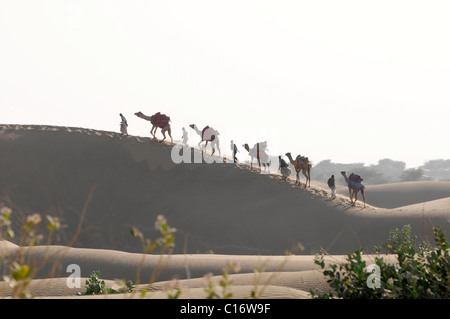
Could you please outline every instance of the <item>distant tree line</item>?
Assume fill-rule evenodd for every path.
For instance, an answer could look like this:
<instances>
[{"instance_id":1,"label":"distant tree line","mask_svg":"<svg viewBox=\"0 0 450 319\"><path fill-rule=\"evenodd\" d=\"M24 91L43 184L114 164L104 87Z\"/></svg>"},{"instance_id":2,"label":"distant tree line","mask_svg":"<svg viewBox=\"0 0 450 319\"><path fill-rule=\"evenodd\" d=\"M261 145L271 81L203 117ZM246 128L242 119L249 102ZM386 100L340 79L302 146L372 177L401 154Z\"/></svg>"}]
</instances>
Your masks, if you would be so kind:
<instances>
[{"instance_id":1,"label":"distant tree line","mask_svg":"<svg viewBox=\"0 0 450 319\"><path fill-rule=\"evenodd\" d=\"M423 165L416 168L406 168L405 162L388 159L380 159L376 165L367 166L362 163L354 163L348 164L332 163L331 160L324 160L314 165L313 163L312 178L313 180L325 182L333 173L339 181L338 175L342 171L353 172L363 176L365 185L370 185L390 183L410 181L423 181L427 180L440 181L450 181L450 160L439 159L427 161Z\"/></svg>"},{"instance_id":2,"label":"distant tree line","mask_svg":"<svg viewBox=\"0 0 450 319\"><path fill-rule=\"evenodd\" d=\"M371 185L412 181L450 181L450 159L445 160L443 159L431 160L424 163L424 165L414 168L410 168L406 169L406 163L402 161L397 161L385 158L378 161L377 165L371 165L367 166L363 163L348 163L350 164L334 163L327 159L317 163L312 162L312 167L311 176L312 180L326 183L326 182L331 175L335 175L336 180L338 184L344 185L344 180L340 178L340 172L345 171L349 173L355 173L361 175L364 179L364 185ZM271 155L269 158L271 162L271 173L278 168L278 157ZM292 171L291 178L295 178L295 170L293 165L287 160L285 156L281 157L285 159ZM304 176L300 173L301 180L304 180ZM250 163L247 159L245 163Z\"/></svg>"}]
</instances>

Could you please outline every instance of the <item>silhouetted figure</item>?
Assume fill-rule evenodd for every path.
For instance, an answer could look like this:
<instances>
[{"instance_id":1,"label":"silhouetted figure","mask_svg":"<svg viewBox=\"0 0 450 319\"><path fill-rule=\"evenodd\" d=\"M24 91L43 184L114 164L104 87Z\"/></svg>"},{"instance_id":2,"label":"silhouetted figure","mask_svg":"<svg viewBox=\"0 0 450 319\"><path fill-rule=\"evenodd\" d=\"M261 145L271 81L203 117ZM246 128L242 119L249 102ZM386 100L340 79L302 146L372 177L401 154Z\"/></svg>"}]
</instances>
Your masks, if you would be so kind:
<instances>
[{"instance_id":1,"label":"silhouetted figure","mask_svg":"<svg viewBox=\"0 0 450 319\"><path fill-rule=\"evenodd\" d=\"M336 196L336 192L335 179L334 175L330 175L332 176L328 179L327 183L331 190L331 197L333 200Z\"/></svg>"},{"instance_id":2,"label":"silhouetted figure","mask_svg":"<svg viewBox=\"0 0 450 319\"><path fill-rule=\"evenodd\" d=\"M239 152L236 145L233 141L232 139L231 144L231 148L233 155L233 159L234 163L237 163L238 159L237 161L236 153Z\"/></svg>"},{"instance_id":3,"label":"silhouetted figure","mask_svg":"<svg viewBox=\"0 0 450 319\"><path fill-rule=\"evenodd\" d=\"M128 135L127 130L128 125L127 122L126 118L121 114L123 113L120 113L121 120L122 120L120 124L120 130L122 135Z\"/></svg>"},{"instance_id":4,"label":"silhouetted figure","mask_svg":"<svg viewBox=\"0 0 450 319\"><path fill-rule=\"evenodd\" d=\"M287 162L279 156L279 169L282 175L284 180L288 180L287 179L291 174L291 170L289 167Z\"/></svg>"},{"instance_id":5,"label":"silhouetted figure","mask_svg":"<svg viewBox=\"0 0 450 319\"><path fill-rule=\"evenodd\" d=\"M188 133L183 126L182 131L183 129L182 142L186 147L188 146L187 141L188 143Z\"/></svg>"}]
</instances>

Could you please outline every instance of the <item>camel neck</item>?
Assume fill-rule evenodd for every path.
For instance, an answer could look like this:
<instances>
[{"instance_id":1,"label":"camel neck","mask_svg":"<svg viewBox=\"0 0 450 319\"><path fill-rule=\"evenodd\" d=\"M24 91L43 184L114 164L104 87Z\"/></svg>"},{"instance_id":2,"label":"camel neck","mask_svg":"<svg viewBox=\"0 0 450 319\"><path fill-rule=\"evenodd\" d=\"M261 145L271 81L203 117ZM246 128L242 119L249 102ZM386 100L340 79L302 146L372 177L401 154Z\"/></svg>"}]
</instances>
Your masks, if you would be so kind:
<instances>
[{"instance_id":1,"label":"camel neck","mask_svg":"<svg viewBox=\"0 0 450 319\"><path fill-rule=\"evenodd\" d=\"M201 136L202 134L202 133L195 124L194 126L194 130L197 131L195 132Z\"/></svg>"},{"instance_id":2,"label":"camel neck","mask_svg":"<svg viewBox=\"0 0 450 319\"><path fill-rule=\"evenodd\" d=\"M291 155L290 154L286 154L286 155L291 163L294 164L294 161Z\"/></svg>"}]
</instances>

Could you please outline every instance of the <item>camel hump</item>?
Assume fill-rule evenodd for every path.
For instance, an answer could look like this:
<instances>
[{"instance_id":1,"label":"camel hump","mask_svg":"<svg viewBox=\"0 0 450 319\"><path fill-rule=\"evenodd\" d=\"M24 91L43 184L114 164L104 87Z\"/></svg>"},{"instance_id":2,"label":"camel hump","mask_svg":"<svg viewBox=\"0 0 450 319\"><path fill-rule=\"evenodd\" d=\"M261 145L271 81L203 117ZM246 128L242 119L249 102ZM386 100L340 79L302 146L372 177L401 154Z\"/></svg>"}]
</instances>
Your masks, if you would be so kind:
<instances>
[{"instance_id":1,"label":"camel hump","mask_svg":"<svg viewBox=\"0 0 450 319\"><path fill-rule=\"evenodd\" d=\"M305 156L298 155L296 158L296 161L300 163L300 164L304 164L309 162L309 158Z\"/></svg>"},{"instance_id":2,"label":"camel hump","mask_svg":"<svg viewBox=\"0 0 450 319\"><path fill-rule=\"evenodd\" d=\"M354 182L359 183L360 183L364 180L361 176L357 174L352 173L349 175L349 179Z\"/></svg>"},{"instance_id":3,"label":"camel hump","mask_svg":"<svg viewBox=\"0 0 450 319\"><path fill-rule=\"evenodd\" d=\"M205 126L203 130L202 131L202 138L206 140L210 140L213 141L219 133L219 132L214 129L213 128L209 126Z\"/></svg>"},{"instance_id":4,"label":"camel hump","mask_svg":"<svg viewBox=\"0 0 450 319\"><path fill-rule=\"evenodd\" d=\"M151 117L151 123L156 125L161 128L167 126L171 118L164 114L161 114L159 111L152 116Z\"/></svg>"}]
</instances>

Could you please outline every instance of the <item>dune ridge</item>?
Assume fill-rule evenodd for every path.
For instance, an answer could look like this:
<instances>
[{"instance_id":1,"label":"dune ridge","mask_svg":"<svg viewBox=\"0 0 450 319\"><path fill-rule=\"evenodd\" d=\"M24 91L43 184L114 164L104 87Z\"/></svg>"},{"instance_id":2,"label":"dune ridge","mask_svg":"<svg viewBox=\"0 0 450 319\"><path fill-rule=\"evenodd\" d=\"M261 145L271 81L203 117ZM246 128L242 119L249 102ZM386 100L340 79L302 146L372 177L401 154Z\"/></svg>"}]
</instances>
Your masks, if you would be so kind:
<instances>
[{"instance_id":1,"label":"dune ridge","mask_svg":"<svg viewBox=\"0 0 450 319\"><path fill-rule=\"evenodd\" d=\"M199 284L206 273L212 273L216 281L227 260L239 260L242 273L232 274L243 290L236 289L236 297L249 292L254 270L266 258L278 261L284 260L286 252L293 255L281 270L273 265L263 270L268 273L277 273L281 279L265 291L265 297L305 298L310 287L318 285L317 270L312 258L323 249L335 256L343 256L359 248L371 249L384 243L391 229L410 223L419 240L428 239L432 233L430 228L435 225L447 230L450 216L450 182L415 182L367 186L367 207L363 208L359 199L355 208L349 205L348 190L340 188L336 199L331 200L329 189L320 181L315 181L313 166L311 188L306 189L294 185L294 180L284 181L278 172L263 174L251 170L247 164L217 163L174 163L171 158L172 144L168 142L158 143L150 138L82 128L35 125L20 125L2 124L0 128L0 200L13 209L12 221L16 234L20 233L20 226L28 215L36 212L59 217L65 226L53 238L52 245L29 248L18 248L18 237L3 243L0 247L4 254L12 257L21 249L34 252L36 258L56 249L65 252L57 268L59 274L49 276L47 267L36 275L36 284L51 280L44 285L54 288L43 290L35 289L37 297L76 296L75 292L65 287L67 263L82 263L82 277L86 278L94 268L99 269L112 286L114 279L135 276L137 262L141 258L142 248L138 240L130 235L130 227L136 227L152 240L158 236L153 224L159 214L164 215L171 226L176 228L176 246L170 264L158 279L150 298L165 298L162 287L176 277L191 290L181 296L188 298L201 298L203 291ZM147 255L143 273L147 277L156 256ZM289 285L303 276L308 285ZM1 281L0 290L8 297L8 288ZM83 230L71 243L79 225Z\"/></svg>"}]
</instances>

